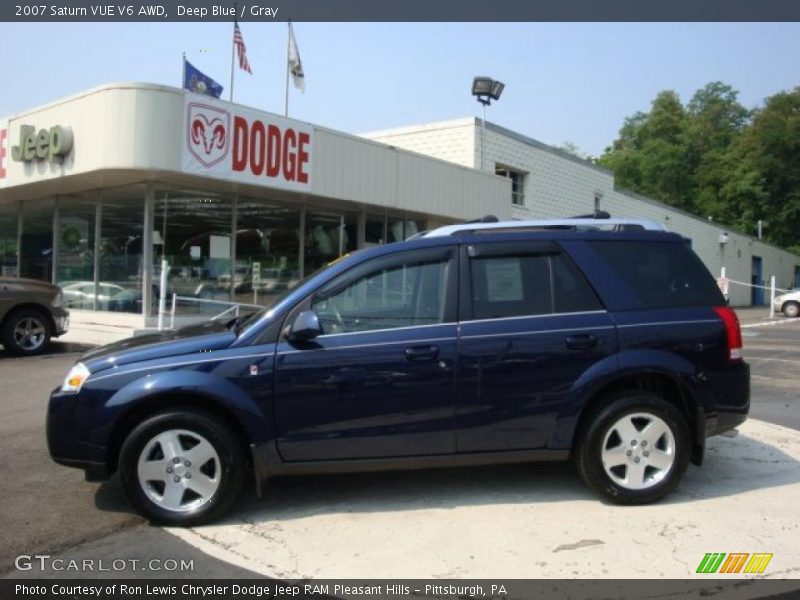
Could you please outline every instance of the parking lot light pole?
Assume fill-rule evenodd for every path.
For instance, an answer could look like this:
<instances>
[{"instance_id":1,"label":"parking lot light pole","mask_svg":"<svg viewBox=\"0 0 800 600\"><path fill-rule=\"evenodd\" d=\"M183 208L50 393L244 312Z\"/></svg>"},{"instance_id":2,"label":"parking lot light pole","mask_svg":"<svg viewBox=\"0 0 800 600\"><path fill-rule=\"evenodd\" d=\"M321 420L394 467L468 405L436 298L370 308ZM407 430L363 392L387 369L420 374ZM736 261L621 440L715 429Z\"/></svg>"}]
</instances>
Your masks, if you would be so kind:
<instances>
[{"instance_id":1,"label":"parking lot light pole","mask_svg":"<svg viewBox=\"0 0 800 600\"><path fill-rule=\"evenodd\" d=\"M482 104L482 119L480 149L480 170L484 171L484 144L486 119L485 118L486 106L491 104L491 100L499 100L505 86L503 83L484 76L477 76L473 78L472 93L476 98L478 102Z\"/></svg>"}]
</instances>

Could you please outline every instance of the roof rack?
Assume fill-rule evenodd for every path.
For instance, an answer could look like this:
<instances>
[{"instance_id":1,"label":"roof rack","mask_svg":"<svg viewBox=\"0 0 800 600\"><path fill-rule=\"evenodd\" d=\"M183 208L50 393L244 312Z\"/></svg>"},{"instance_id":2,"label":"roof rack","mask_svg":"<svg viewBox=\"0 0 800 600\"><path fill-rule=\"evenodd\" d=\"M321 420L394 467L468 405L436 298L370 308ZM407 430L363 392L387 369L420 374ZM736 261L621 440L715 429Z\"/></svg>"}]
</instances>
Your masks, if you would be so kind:
<instances>
[{"instance_id":1,"label":"roof rack","mask_svg":"<svg viewBox=\"0 0 800 600\"><path fill-rule=\"evenodd\" d=\"M620 231L634 229L641 229L651 231L668 231L663 224L654 221L643 219L609 218L568 218L566 219L531 220L521 220L490 222L477 222L465 223L443 226L424 233L421 237L441 237L466 232L488 231L495 230L544 229L593 230L603 230Z\"/></svg>"}]
</instances>

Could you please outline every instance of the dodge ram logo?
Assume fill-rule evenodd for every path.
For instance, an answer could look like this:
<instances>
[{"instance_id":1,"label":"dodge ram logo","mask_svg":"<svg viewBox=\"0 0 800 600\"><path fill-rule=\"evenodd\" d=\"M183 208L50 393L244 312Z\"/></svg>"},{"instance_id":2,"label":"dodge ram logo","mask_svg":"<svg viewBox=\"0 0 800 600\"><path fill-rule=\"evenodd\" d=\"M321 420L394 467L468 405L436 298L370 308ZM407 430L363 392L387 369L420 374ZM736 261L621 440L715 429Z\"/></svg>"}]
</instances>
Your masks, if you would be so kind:
<instances>
[{"instance_id":1,"label":"dodge ram logo","mask_svg":"<svg viewBox=\"0 0 800 600\"><path fill-rule=\"evenodd\" d=\"M229 145L230 116L228 112L208 105L197 103L190 103L188 108L187 129L187 145L190 152L204 167L210 168L222 161L227 156Z\"/></svg>"}]
</instances>

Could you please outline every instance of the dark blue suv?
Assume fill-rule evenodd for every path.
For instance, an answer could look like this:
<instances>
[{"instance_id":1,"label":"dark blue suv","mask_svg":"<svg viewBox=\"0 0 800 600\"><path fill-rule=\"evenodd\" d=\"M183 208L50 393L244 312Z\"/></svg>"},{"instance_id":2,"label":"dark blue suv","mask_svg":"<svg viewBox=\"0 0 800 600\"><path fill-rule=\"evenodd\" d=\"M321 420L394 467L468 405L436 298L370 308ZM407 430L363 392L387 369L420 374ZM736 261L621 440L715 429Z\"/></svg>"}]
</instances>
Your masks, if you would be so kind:
<instances>
[{"instance_id":1,"label":"dark blue suv","mask_svg":"<svg viewBox=\"0 0 800 600\"><path fill-rule=\"evenodd\" d=\"M686 239L648 222L579 220L464 224L444 227L409 241L358 251L313 275L264 310L247 317L129 339L85 353L50 399L47 430L50 453L58 463L84 469L90 481L118 472L129 500L152 521L193 525L216 518L232 506L248 477L254 477L260 493L267 478L285 474L464 465L573 458L585 483L612 502L630 504L657 501L677 485L690 461L700 465L706 437L734 428L745 420L749 409L749 369L742 360L739 321Z\"/></svg>"}]
</instances>

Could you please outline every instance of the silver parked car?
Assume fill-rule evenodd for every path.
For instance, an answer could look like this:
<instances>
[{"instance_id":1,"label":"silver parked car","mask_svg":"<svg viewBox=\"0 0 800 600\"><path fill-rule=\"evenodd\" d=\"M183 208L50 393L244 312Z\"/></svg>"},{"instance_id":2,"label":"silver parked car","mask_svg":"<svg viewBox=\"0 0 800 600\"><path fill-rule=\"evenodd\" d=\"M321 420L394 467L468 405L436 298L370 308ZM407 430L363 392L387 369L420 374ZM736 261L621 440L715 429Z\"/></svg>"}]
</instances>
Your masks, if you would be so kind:
<instances>
[{"instance_id":1,"label":"silver parked car","mask_svg":"<svg viewBox=\"0 0 800 600\"><path fill-rule=\"evenodd\" d=\"M67 332L69 323L69 313L63 306L63 297L59 287L42 281L10 277L0 277L0 340L7 351L13 354L26 356L41 353L47 346L51 338L59 336Z\"/></svg>"},{"instance_id":2,"label":"silver parked car","mask_svg":"<svg viewBox=\"0 0 800 600\"><path fill-rule=\"evenodd\" d=\"M773 305L775 310L783 312L786 317L793 318L800 316L800 288L795 288L787 292L776 296L774 300Z\"/></svg>"}]
</instances>

